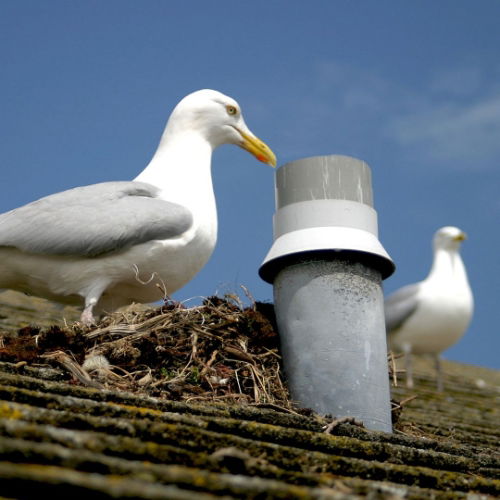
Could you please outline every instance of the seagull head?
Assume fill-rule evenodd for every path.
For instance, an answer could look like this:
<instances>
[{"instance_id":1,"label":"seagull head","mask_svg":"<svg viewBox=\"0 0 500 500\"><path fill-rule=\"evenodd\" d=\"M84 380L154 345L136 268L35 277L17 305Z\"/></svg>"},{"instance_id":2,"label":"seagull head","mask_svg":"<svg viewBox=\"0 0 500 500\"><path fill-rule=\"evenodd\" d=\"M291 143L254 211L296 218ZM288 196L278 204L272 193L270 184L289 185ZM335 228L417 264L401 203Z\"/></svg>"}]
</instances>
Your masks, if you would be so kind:
<instances>
[{"instance_id":1,"label":"seagull head","mask_svg":"<svg viewBox=\"0 0 500 500\"><path fill-rule=\"evenodd\" d=\"M468 237L465 232L458 228L453 226L446 226L441 228L435 233L434 240L434 249L441 249L451 251L458 251L462 242Z\"/></svg>"},{"instance_id":2,"label":"seagull head","mask_svg":"<svg viewBox=\"0 0 500 500\"><path fill-rule=\"evenodd\" d=\"M276 167L276 157L270 148L250 131L243 118L240 106L235 100L217 91L204 89L192 93L183 98L176 106L169 119L167 130L169 134L196 133L201 135L209 142L213 149L223 144L235 144L248 151L260 161Z\"/></svg>"}]
</instances>

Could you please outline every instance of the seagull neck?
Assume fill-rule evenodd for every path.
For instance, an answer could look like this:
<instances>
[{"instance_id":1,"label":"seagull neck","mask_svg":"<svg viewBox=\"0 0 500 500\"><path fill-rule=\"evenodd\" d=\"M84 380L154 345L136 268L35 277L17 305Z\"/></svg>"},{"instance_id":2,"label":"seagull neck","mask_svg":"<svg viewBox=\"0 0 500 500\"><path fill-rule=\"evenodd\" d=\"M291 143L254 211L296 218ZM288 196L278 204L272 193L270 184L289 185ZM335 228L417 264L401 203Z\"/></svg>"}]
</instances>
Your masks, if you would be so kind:
<instances>
[{"instance_id":1,"label":"seagull neck","mask_svg":"<svg viewBox=\"0 0 500 500\"><path fill-rule=\"evenodd\" d=\"M160 189L162 198L190 207L206 205L207 201L212 203L214 199L211 172L211 157L213 149L211 144L199 134L187 133L176 134L174 138L165 133L154 156L148 165L134 180L152 184Z\"/></svg>"},{"instance_id":2,"label":"seagull neck","mask_svg":"<svg viewBox=\"0 0 500 500\"><path fill-rule=\"evenodd\" d=\"M455 285L461 283L468 283L466 271L462 260L458 251L452 251L444 249L436 249L434 253L434 260L429 274L427 280L443 281L444 280Z\"/></svg>"}]
</instances>

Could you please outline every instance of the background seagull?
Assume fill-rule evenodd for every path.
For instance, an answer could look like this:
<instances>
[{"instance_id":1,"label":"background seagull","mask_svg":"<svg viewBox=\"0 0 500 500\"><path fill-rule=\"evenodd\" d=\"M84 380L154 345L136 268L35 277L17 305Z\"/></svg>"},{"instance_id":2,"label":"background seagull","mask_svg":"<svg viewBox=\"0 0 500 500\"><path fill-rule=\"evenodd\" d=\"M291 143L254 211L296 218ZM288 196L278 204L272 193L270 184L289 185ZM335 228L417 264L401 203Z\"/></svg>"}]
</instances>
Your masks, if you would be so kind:
<instances>
[{"instance_id":1,"label":"background seagull","mask_svg":"<svg viewBox=\"0 0 500 500\"><path fill-rule=\"evenodd\" d=\"M275 166L276 158L272 151L247 128L237 101L214 90L200 90L187 96L178 103L168 121L157 150L148 166L133 181L107 182L81 187L54 194L0 215L0 288L16 290L64 303L85 305L80 319L87 324L94 323L94 312L110 311L134 301L152 302L174 292L191 280L207 262L215 247L217 231L217 214L211 174L211 156L215 148L226 143L235 144L247 150L262 162Z\"/></svg>"},{"instance_id":2,"label":"background seagull","mask_svg":"<svg viewBox=\"0 0 500 500\"><path fill-rule=\"evenodd\" d=\"M430 354L435 358L438 390L443 391L442 371L439 354L454 344L462 337L470 323L473 312L473 298L464 265L459 253L461 243L466 238L466 234L456 227L446 226L436 232L434 238L434 257L430 272L426 279L418 283L408 285L398 290L388 297L385 302L385 313L389 347L405 354L407 386L413 388L411 354Z\"/></svg>"}]
</instances>

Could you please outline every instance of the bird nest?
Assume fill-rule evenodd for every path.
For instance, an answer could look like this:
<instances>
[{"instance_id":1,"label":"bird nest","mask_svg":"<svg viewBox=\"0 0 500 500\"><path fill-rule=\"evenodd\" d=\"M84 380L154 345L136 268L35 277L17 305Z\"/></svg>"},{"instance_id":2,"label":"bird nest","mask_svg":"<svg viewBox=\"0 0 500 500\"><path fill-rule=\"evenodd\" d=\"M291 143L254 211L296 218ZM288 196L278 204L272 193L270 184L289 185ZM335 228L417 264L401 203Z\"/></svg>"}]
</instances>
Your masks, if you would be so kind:
<instances>
[{"instance_id":1,"label":"bird nest","mask_svg":"<svg viewBox=\"0 0 500 500\"><path fill-rule=\"evenodd\" d=\"M131 307L107 317L95 328L86 328L78 323L64 327L54 326L44 330L34 327L20 329L16 337L1 337L0 360L34 364L49 363L62 367L81 383L92 387L140 392L165 399L188 401L204 400L271 405L291 410L292 404L282 375L277 332L272 304L254 302L245 307L239 298L231 295L223 298L209 297L198 307L186 308L178 303L168 303L158 308Z\"/></svg>"}]
</instances>

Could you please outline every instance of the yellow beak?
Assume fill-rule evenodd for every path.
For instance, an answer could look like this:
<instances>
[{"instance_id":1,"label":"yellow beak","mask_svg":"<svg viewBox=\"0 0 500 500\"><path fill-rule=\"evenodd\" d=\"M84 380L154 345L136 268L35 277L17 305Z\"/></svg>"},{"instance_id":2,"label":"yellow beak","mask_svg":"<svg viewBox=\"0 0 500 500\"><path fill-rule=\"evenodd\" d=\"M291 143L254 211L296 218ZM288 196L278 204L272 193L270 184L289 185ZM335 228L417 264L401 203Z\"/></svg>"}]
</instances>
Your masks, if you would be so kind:
<instances>
[{"instance_id":1,"label":"yellow beak","mask_svg":"<svg viewBox=\"0 0 500 500\"><path fill-rule=\"evenodd\" d=\"M459 241L463 241L467 239L467 234L463 232L462 232L454 238L456 239L454 240Z\"/></svg>"},{"instance_id":2,"label":"yellow beak","mask_svg":"<svg viewBox=\"0 0 500 500\"><path fill-rule=\"evenodd\" d=\"M260 161L275 167L277 163L276 157L272 150L265 143L255 136L254 136L242 131L238 127L237 131L241 134L243 140L240 146L249 152L253 155Z\"/></svg>"}]
</instances>

